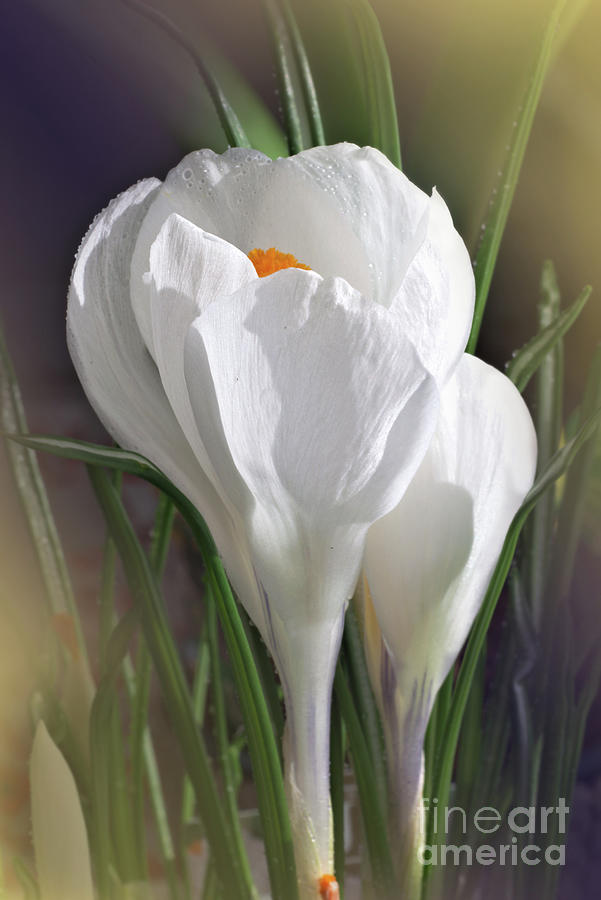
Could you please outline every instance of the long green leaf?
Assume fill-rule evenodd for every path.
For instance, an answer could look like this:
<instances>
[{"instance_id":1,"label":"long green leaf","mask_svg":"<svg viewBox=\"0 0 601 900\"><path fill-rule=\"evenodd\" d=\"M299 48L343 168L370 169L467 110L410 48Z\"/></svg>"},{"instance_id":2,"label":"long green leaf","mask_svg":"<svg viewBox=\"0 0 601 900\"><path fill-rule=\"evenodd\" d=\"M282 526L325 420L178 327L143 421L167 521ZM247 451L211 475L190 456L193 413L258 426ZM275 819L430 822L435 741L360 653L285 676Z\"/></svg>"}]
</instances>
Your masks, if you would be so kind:
<instances>
[{"instance_id":1,"label":"long green leaf","mask_svg":"<svg viewBox=\"0 0 601 900\"><path fill-rule=\"evenodd\" d=\"M381 803L379 793L374 790L374 773L369 749L342 663L340 660L336 670L334 687L336 699L345 725L349 740L349 747L358 788L361 810L375 896L392 900L396 896L394 871L388 839L385 811Z\"/></svg>"},{"instance_id":2,"label":"long green leaf","mask_svg":"<svg viewBox=\"0 0 601 900\"><path fill-rule=\"evenodd\" d=\"M255 896L247 862L239 858L224 813L212 773L209 757L201 735L195 723L187 685L165 615L156 583L145 554L132 528L120 498L105 473L99 467L89 466L90 477L99 502L119 551L131 592L140 609L140 617L146 640L154 662L186 767L194 786L207 835L223 889L228 896L250 900Z\"/></svg>"},{"instance_id":3,"label":"long green leaf","mask_svg":"<svg viewBox=\"0 0 601 900\"><path fill-rule=\"evenodd\" d=\"M145 745L150 736L148 725L148 716L150 697L151 673L151 658L146 644L142 636L138 649L135 668L134 689L131 699L130 749L131 791L133 817L131 837L135 836L137 846L139 874L135 880L143 880L147 877L145 843L145 798L144 789L146 769ZM159 494L149 554L150 564L159 584L163 573L171 537L175 510L171 500L163 494ZM176 898L178 893L173 868L165 855L164 861L172 898ZM153 789L157 786L151 780L149 783Z\"/></svg>"},{"instance_id":4,"label":"long green leaf","mask_svg":"<svg viewBox=\"0 0 601 900\"><path fill-rule=\"evenodd\" d=\"M378 21L366 0L331 0L326 4L319 0L293 0L305 41L306 48L318 95L326 142L351 141L361 146L370 145L382 150L394 163L400 166L399 138L390 66Z\"/></svg>"},{"instance_id":5,"label":"long green leaf","mask_svg":"<svg viewBox=\"0 0 601 900\"><path fill-rule=\"evenodd\" d=\"M369 124L370 144L384 152L393 163L401 169L401 155L395 98L388 55L378 20L369 2L365 0L350 0L345 6L355 37L361 68L361 80L365 90L365 101Z\"/></svg>"},{"instance_id":6,"label":"long green leaf","mask_svg":"<svg viewBox=\"0 0 601 900\"><path fill-rule=\"evenodd\" d=\"M55 615L69 615L75 628L76 640L81 657L89 668L87 651L67 567L46 491L35 453L11 441L6 445L13 470L16 484L20 495L47 592L51 611ZM2 432L9 434L15 432L26 434L28 429L20 391L0 324L0 420Z\"/></svg>"},{"instance_id":7,"label":"long green leaf","mask_svg":"<svg viewBox=\"0 0 601 900\"><path fill-rule=\"evenodd\" d=\"M559 446L563 419L563 398L564 362L563 343L561 339L543 358L537 375L534 416L538 445L538 471L542 471ZM525 534L526 562L528 570L529 598L536 627L540 629L543 613L545 585L549 569L550 542L555 524L555 506L553 492L548 492L535 509ZM541 275L541 301L538 308L539 324L541 328L552 326L560 315L560 292L553 263L549 259L544 263Z\"/></svg>"},{"instance_id":8,"label":"long green leaf","mask_svg":"<svg viewBox=\"0 0 601 900\"><path fill-rule=\"evenodd\" d=\"M291 44L295 58L310 130L311 141L314 146L326 144L319 103L311 69L303 40L290 0L279 0L279 1L288 30Z\"/></svg>"},{"instance_id":9,"label":"long green leaf","mask_svg":"<svg viewBox=\"0 0 601 900\"><path fill-rule=\"evenodd\" d=\"M198 644L194 677L192 689L192 701L195 721L200 728L204 720L210 675L210 653L206 636L202 634ZM181 821L183 828L191 823L194 815L195 800L192 786L187 775L183 785Z\"/></svg>"},{"instance_id":10,"label":"long green leaf","mask_svg":"<svg viewBox=\"0 0 601 900\"><path fill-rule=\"evenodd\" d=\"M262 0L264 6L272 37L280 97L290 154L296 154L311 145L310 127L300 77L289 30L283 13L277 0Z\"/></svg>"},{"instance_id":11,"label":"long green leaf","mask_svg":"<svg viewBox=\"0 0 601 900\"><path fill-rule=\"evenodd\" d=\"M228 734L227 719L222 674L222 666L219 647L216 604L211 587L207 585L205 591L205 601L207 613L207 638L210 652L211 674L211 691L215 728L215 736L218 749L221 771L225 789L225 809L228 816L231 833L240 853L244 853L244 847L237 804L237 787L232 764L230 740Z\"/></svg>"},{"instance_id":12,"label":"long green leaf","mask_svg":"<svg viewBox=\"0 0 601 900\"><path fill-rule=\"evenodd\" d=\"M250 147L251 145L236 113L229 102L220 83L196 46L174 23L168 16L141 0L123 0L123 2L153 22L178 43L189 55L194 62L203 79L214 106L227 139L231 146Z\"/></svg>"},{"instance_id":13,"label":"long green leaf","mask_svg":"<svg viewBox=\"0 0 601 900\"><path fill-rule=\"evenodd\" d=\"M180 895L176 865L176 854L170 828L161 780L151 735L147 722L147 701L150 684L147 672L148 651L142 637L135 670L130 656L126 655L123 661L123 675L131 707L131 725L130 742L131 748L132 802L134 813L134 830L138 832L138 851L145 864L145 825L144 776L147 784L150 802L155 821L159 850L164 869L170 900L179 900ZM152 536L149 559L158 578L162 574L173 522L173 505L165 495L160 494Z\"/></svg>"},{"instance_id":14,"label":"long green leaf","mask_svg":"<svg viewBox=\"0 0 601 900\"><path fill-rule=\"evenodd\" d=\"M547 26L545 30L531 80L512 134L507 157L488 220L485 224L475 261L476 301L472 327L467 346L467 352L473 353L476 347L494 269L525 153L546 75L552 56L551 52L558 22L566 0L556 0Z\"/></svg>"},{"instance_id":15,"label":"long green leaf","mask_svg":"<svg viewBox=\"0 0 601 900\"><path fill-rule=\"evenodd\" d=\"M516 353L506 368L506 374L516 386L520 392L524 391L530 380L541 364L546 356L569 330L579 316L587 302L592 291L591 286L586 286L582 291L576 301L545 328L544 328L523 347Z\"/></svg>"},{"instance_id":16,"label":"long green leaf","mask_svg":"<svg viewBox=\"0 0 601 900\"><path fill-rule=\"evenodd\" d=\"M7 435L14 442L34 450L41 450L66 459L77 460L93 466L99 466L137 476L152 484L170 497L180 511L186 510L190 515L194 509L193 505L166 477L156 466L138 454L115 447L104 446L71 439L52 436L36 436L12 433ZM211 549L212 539L205 524L203 545L201 549Z\"/></svg>"},{"instance_id":17,"label":"long green leaf","mask_svg":"<svg viewBox=\"0 0 601 900\"><path fill-rule=\"evenodd\" d=\"M433 779L433 795L439 798L439 808L444 809L448 804L451 777L461 724L477 664L496 605L511 565L520 533L530 513L542 495L567 469L581 448L592 435L601 420L600 409L583 424L573 439L554 455L545 470L539 477L516 514L510 527L481 608L470 634L456 683L451 706L445 727L445 744ZM432 834L426 843L431 843Z\"/></svg>"},{"instance_id":18,"label":"long green leaf","mask_svg":"<svg viewBox=\"0 0 601 900\"><path fill-rule=\"evenodd\" d=\"M220 620L231 660L245 725L262 823L273 900L298 900L298 888L290 823L277 745L275 741L268 709L261 690L261 684L238 610L216 549L213 544L213 550L205 558L218 606ZM198 541L204 539L203 532L206 527L194 509L195 516L188 519ZM195 518L201 521L195 524Z\"/></svg>"},{"instance_id":19,"label":"long green leaf","mask_svg":"<svg viewBox=\"0 0 601 900\"><path fill-rule=\"evenodd\" d=\"M288 152L287 140L280 124L260 96L256 93L243 75L232 65L231 61L218 52L214 46L205 40L200 46L199 50L231 106L235 111L244 133L251 146L273 158L286 156ZM232 141L227 141L233 146Z\"/></svg>"},{"instance_id":20,"label":"long green leaf","mask_svg":"<svg viewBox=\"0 0 601 900\"><path fill-rule=\"evenodd\" d=\"M482 741L482 728L484 695L486 687L486 640L479 656L462 721L459 742L459 750L456 761L456 802L465 809L471 809L474 783L474 773L477 769L481 759Z\"/></svg>"},{"instance_id":21,"label":"long green leaf","mask_svg":"<svg viewBox=\"0 0 601 900\"><path fill-rule=\"evenodd\" d=\"M282 748L282 743L285 725L281 692L281 687L278 682L274 665L266 646L258 630L251 621L244 610L240 610L247 639L252 652L256 668L260 678L262 690L268 707L274 733L277 741L278 747Z\"/></svg>"},{"instance_id":22,"label":"long green leaf","mask_svg":"<svg viewBox=\"0 0 601 900\"><path fill-rule=\"evenodd\" d=\"M123 784L113 784L112 776L116 774L114 762L115 747L116 684L118 673L137 624L137 611L133 608L119 623L114 630L107 645L105 668L95 696L90 715L90 763L92 790L93 849L96 878L99 894L102 899L110 897L111 886L110 873L116 862L118 849L120 863L127 867L127 847L117 846L125 836L120 827L122 806L114 803L114 790L123 791Z\"/></svg>"},{"instance_id":23,"label":"long green leaf","mask_svg":"<svg viewBox=\"0 0 601 900\"><path fill-rule=\"evenodd\" d=\"M346 613L343 637L343 644L346 668L354 702L371 760L373 779L373 789L377 791L381 802L385 809L388 792L384 739L377 704L371 686L354 600L349 606Z\"/></svg>"}]
</instances>

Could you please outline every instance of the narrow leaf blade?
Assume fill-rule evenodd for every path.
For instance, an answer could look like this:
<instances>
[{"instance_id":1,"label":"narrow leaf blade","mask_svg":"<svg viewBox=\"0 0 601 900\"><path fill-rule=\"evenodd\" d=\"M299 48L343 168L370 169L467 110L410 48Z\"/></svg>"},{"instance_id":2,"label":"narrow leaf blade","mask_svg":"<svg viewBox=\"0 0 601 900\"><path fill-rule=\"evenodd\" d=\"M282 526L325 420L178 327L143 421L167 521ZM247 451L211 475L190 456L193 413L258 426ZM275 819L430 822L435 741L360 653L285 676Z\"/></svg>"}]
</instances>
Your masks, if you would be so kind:
<instances>
[{"instance_id":1,"label":"narrow leaf blade","mask_svg":"<svg viewBox=\"0 0 601 900\"><path fill-rule=\"evenodd\" d=\"M276 68L285 126L290 153L295 154L312 145L312 139L310 121L303 86L302 72L299 68L292 35L280 4L275 0L262 0L272 37Z\"/></svg>"},{"instance_id":2,"label":"narrow leaf blade","mask_svg":"<svg viewBox=\"0 0 601 900\"><path fill-rule=\"evenodd\" d=\"M525 345L520 349L506 367L506 373L519 390L523 392L547 354L554 348L575 322L584 308L593 290L590 286L586 286L572 305L561 313L554 321L536 335Z\"/></svg>"},{"instance_id":3,"label":"narrow leaf blade","mask_svg":"<svg viewBox=\"0 0 601 900\"><path fill-rule=\"evenodd\" d=\"M32 449L9 441L7 447L16 483L27 519L34 547L38 558L52 613L56 616L68 616L73 627L78 649L87 667L87 652L71 583L60 540L37 459ZM28 431L24 408L16 376L0 325L0 427L3 433L19 432L25 435Z\"/></svg>"},{"instance_id":4,"label":"narrow leaf blade","mask_svg":"<svg viewBox=\"0 0 601 900\"><path fill-rule=\"evenodd\" d=\"M534 68L533 75L513 131L507 158L502 171L501 179L488 220L485 224L475 263L476 295L475 309L471 333L467 345L467 352L473 353L476 347L491 282L502 238L514 195L547 71L552 58L552 49L558 22L566 0L557 0L553 7L549 21L544 33Z\"/></svg>"}]
</instances>

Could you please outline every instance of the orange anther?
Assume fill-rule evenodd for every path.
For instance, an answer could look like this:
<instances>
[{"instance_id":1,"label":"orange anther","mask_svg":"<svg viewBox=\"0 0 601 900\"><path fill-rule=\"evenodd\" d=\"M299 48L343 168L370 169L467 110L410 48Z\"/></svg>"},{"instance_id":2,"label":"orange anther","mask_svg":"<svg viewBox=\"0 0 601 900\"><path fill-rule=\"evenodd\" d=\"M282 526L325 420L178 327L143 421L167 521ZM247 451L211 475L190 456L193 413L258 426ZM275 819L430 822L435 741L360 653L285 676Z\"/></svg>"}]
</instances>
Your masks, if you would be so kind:
<instances>
[{"instance_id":1,"label":"orange anther","mask_svg":"<svg viewBox=\"0 0 601 900\"><path fill-rule=\"evenodd\" d=\"M251 251L248 255L256 270L259 277L265 277L279 270L292 267L306 270L310 270L310 267L300 263L292 254L284 253L272 247L267 250L256 248Z\"/></svg>"}]
</instances>

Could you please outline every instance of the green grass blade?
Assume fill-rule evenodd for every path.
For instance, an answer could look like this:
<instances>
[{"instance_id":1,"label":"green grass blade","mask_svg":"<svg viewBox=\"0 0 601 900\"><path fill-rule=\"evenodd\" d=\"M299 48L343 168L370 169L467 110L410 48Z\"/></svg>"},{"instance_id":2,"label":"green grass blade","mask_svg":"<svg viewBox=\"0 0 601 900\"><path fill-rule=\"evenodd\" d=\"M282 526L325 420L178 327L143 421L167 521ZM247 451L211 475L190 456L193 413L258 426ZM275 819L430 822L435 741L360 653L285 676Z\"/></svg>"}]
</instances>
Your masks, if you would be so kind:
<instances>
[{"instance_id":1,"label":"green grass blade","mask_svg":"<svg viewBox=\"0 0 601 900\"><path fill-rule=\"evenodd\" d=\"M123 784L113 784L112 777L117 771L114 763L115 743L115 721L117 696L116 687L118 672L137 624L137 612L134 608L115 627L107 646L106 665L94 699L90 715L90 761L92 796L92 846L99 896L104 899L111 896L110 872L117 860L117 844L124 836L121 826L123 807L120 802L119 795L123 789ZM119 862L127 868L127 862L122 854L127 853L127 847L119 846Z\"/></svg>"},{"instance_id":2,"label":"green grass blade","mask_svg":"<svg viewBox=\"0 0 601 900\"><path fill-rule=\"evenodd\" d=\"M229 99L231 106L235 111L248 143L254 148L273 158L282 157L288 154L287 140L280 124L261 98L227 58L217 52L214 46L204 41L200 47L200 51L215 79L221 87L223 94ZM197 141L192 147L197 147Z\"/></svg>"},{"instance_id":3,"label":"green grass blade","mask_svg":"<svg viewBox=\"0 0 601 900\"><path fill-rule=\"evenodd\" d=\"M538 445L538 471L542 471L559 446L563 417L563 344L560 340L543 358L536 380L535 422ZM528 569L529 597L536 627L540 627L543 614L544 589L549 570L550 541L554 526L554 493L549 491L537 506L525 534L526 558ZM560 294L554 266L550 260L543 265L541 277L541 301L538 308L540 328L552 327L560 315Z\"/></svg>"},{"instance_id":4,"label":"green grass blade","mask_svg":"<svg viewBox=\"0 0 601 900\"><path fill-rule=\"evenodd\" d=\"M55 615L68 615L73 622L78 647L81 657L89 668L87 651L67 567L46 491L35 453L30 449L8 441L7 450L12 466L16 483L28 523L47 593L51 612ZM2 330L0 325L0 422L2 432L6 434L14 432L26 434L28 430L21 394Z\"/></svg>"},{"instance_id":5,"label":"green grass blade","mask_svg":"<svg viewBox=\"0 0 601 900\"><path fill-rule=\"evenodd\" d=\"M454 667L452 667L441 687L436 697L428 725L424 747L425 756L424 797L430 800L433 798L433 774L435 770L440 745L444 742L444 730L452 698L455 675Z\"/></svg>"},{"instance_id":6,"label":"green grass blade","mask_svg":"<svg viewBox=\"0 0 601 900\"><path fill-rule=\"evenodd\" d=\"M326 144L320 109L316 90L310 65L301 33L291 5L290 0L280 0L280 4L290 37L290 42L295 56L310 132L311 142L314 146Z\"/></svg>"},{"instance_id":7,"label":"green grass blade","mask_svg":"<svg viewBox=\"0 0 601 900\"><path fill-rule=\"evenodd\" d=\"M532 77L512 134L507 157L488 220L485 223L475 260L476 301L472 327L466 351L474 354L478 338L494 269L525 153L544 82L552 56L552 48L558 22L566 0L556 0L541 42Z\"/></svg>"},{"instance_id":8,"label":"green grass blade","mask_svg":"<svg viewBox=\"0 0 601 900\"><path fill-rule=\"evenodd\" d=\"M361 69L361 79L365 92L365 104L368 117L370 145L380 149L396 165L401 169L401 156L395 98L389 59L379 23L370 3L365 0L351 0L344 4L354 33L354 40Z\"/></svg>"},{"instance_id":9,"label":"green grass blade","mask_svg":"<svg viewBox=\"0 0 601 900\"><path fill-rule=\"evenodd\" d=\"M334 687L336 700L343 718L348 737L349 749L352 758L364 826L364 832L372 879L374 895L386 899L396 897L394 870L389 843L385 811L381 803L379 793L374 790L375 776L370 752L341 660L339 660L336 670Z\"/></svg>"},{"instance_id":10,"label":"green grass blade","mask_svg":"<svg viewBox=\"0 0 601 900\"><path fill-rule=\"evenodd\" d=\"M205 601L207 613L207 637L210 655L211 673L211 691L215 728L215 735L225 792L225 806L231 832L240 854L244 854L244 846L237 804L237 786L232 764L230 740L228 735L227 720L222 674L222 664L220 656L216 604L211 588L208 584L205 589Z\"/></svg>"},{"instance_id":11,"label":"green grass blade","mask_svg":"<svg viewBox=\"0 0 601 900\"><path fill-rule=\"evenodd\" d=\"M148 707L144 694L144 677L140 686L140 653L144 652L144 660L149 656L146 645L142 643L138 657L136 671L129 655L123 660L123 675L132 711L131 754L132 786L134 814L138 828L144 828L143 774L145 778L155 823L159 850L164 868L170 900L179 900L180 895L176 863L176 853L171 833L157 760L146 716L141 713ZM162 573L168 547L174 512L172 504L164 495L160 495L153 531L149 557L158 577ZM144 841L138 841L141 847Z\"/></svg>"},{"instance_id":12,"label":"green grass blade","mask_svg":"<svg viewBox=\"0 0 601 900\"><path fill-rule=\"evenodd\" d=\"M563 344L560 340L546 356L542 362L537 379L535 422L537 431L538 445L538 470L542 470L559 446L561 435L563 416L563 385L564 375ZM539 323L542 328L553 325L560 315L560 293L555 270L553 263L549 259L543 266L541 277L541 302L539 308Z\"/></svg>"},{"instance_id":13,"label":"green grass blade","mask_svg":"<svg viewBox=\"0 0 601 900\"><path fill-rule=\"evenodd\" d=\"M115 617L114 600L115 559L116 549L109 532L107 537L102 571L100 619L100 656L101 690L92 707L90 718L90 733L92 781L96 786L100 769L103 787L109 786L108 794L97 788L94 794L94 810L100 802L110 817L110 833L113 837L114 861L122 882L143 881L147 876L145 846L145 830L143 818L136 820L133 794L129 784L116 685L120 667L127 652L127 643L137 625L137 614L131 612L111 631ZM121 473L117 472L113 474L113 482L117 491L121 486ZM135 782L136 766L132 759L132 775Z\"/></svg>"},{"instance_id":14,"label":"green grass blade","mask_svg":"<svg viewBox=\"0 0 601 900\"><path fill-rule=\"evenodd\" d=\"M233 146L250 147L251 145L236 113L229 102L220 83L193 42L176 26L170 18L160 11L148 5L142 0L122 0L126 5L132 8L153 22L181 46L189 55L194 62L206 86L229 144Z\"/></svg>"},{"instance_id":15,"label":"green grass blade","mask_svg":"<svg viewBox=\"0 0 601 900\"><path fill-rule=\"evenodd\" d=\"M456 760L456 802L465 809L473 809L471 800L474 783L474 773L477 772L481 757L483 708L485 687L486 667L486 640L479 654L465 709L460 730L459 748Z\"/></svg>"},{"instance_id":16,"label":"green grass blade","mask_svg":"<svg viewBox=\"0 0 601 900\"><path fill-rule=\"evenodd\" d=\"M279 755L266 702L261 689L261 684L238 610L216 549L211 541L212 547L205 557L232 666L244 721L252 765L265 844L273 900L299 900L291 829ZM187 519L199 544L204 541L205 526L194 508Z\"/></svg>"},{"instance_id":17,"label":"green grass blade","mask_svg":"<svg viewBox=\"0 0 601 900\"><path fill-rule=\"evenodd\" d=\"M153 571L159 583L162 579L171 542L175 513L175 509L171 500L165 494L160 494L158 501L152 533L149 554L149 560Z\"/></svg>"},{"instance_id":18,"label":"green grass blade","mask_svg":"<svg viewBox=\"0 0 601 900\"><path fill-rule=\"evenodd\" d=\"M118 448L53 436L36 436L12 433L7 435L14 442L31 449L49 452L59 457L80 461L93 466L99 466L137 476L149 482L171 498L177 507L185 516L196 515L198 527L201 520L191 503L166 477L156 466L138 454ZM212 539L205 523L195 536L202 541L201 549L210 551L212 547Z\"/></svg>"},{"instance_id":19,"label":"green grass blade","mask_svg":"<svg viewBox=\"0 0 601 900\"><path fill-rule=\"evenodd\" d=\"M535 736L534 719L527 681L536 665L539 648L531 610L527 602L519 571L515 566L510 575L509 583L514 624L513 629L516 640L514 663L511 682L513 719L512 746L515 774L514 778L516 803L530 803L533 782L531 768L534 760Z\"/></svg>"},{"instance_id":20,"label":"green grass blade","mask_svg":"<svg viewBox=\"0 0 601 900\"><path fill-rule=\"evenodd\" d=\"M275 0L262 0L272 37L281 103L290 154L295 154L312 145L312 137L308 110L306 106L301 73L299 69L291 32L280 4Z\"/></svg>"},{"instance_id":21,"label":"green grass blade","mask_svg":"<svg viewBox=\"0 0 601 900\"><path fill-rule=\"evenodd\" d=\"M119 496L103 471L95 467L90 467L90 477L99 502L119 551L131 592L140 609L140 616L146 640L153 659L187 769L193 783L219 878L226 895L246 900L253 900L254 892L247 861L239 859L223 810L211 769L210 761L201 735L196 727L186 682L164 612L158 590L148 562L130 523Z\"/></svg>"},{"instance_id":22,"label":"green grass blade","mask_svg":"<svg viewBox=\"0 0 601 900\"><path fill-rule=\"evenodd\" d=\"M394 97L389 62L378 21L366 0L330 0L326 5L319 0L292 0L304 38L318 96L326 143L350 141L362 146L371 145L383 151L395 164L400 165L399 140Z\"/></svg>"},{"instance_id":23,"label":"green grass blade","mask_svg":"<svg viewBox=\"0 0 601 900\"><path fill-rule=\"evenodd\" d=\"M569 330L579 316L587 302L592 291L592 287L586 286L575 302L566 310L559 314L555 320L545 327L523 347L519 350L506 367L506 373L521 393L524 391L530 380L548 354Z\"/></svg>"},{"instance_id":24,"label":"green grass blade","mask_svg":"<svg viewBox=\"0 0 601 900\"><path fill-rule=\"evenodd\" d=\"M116 571L116 549L109 532L107 534L103 554L101 573L99 626L99 647L98 654L100 671L104 673L107 663L107 656L109 640L115 623L114 590ZM121 490L122 476L120 472L114 472L114 483L117 489Z\"/></svg>"},{"instance_id":25,"label":"green grass blade","mask_svg":"<svg viewBox=\"0 0 601 900\"><path fill-rule=\"evenodd\" d=\"M199 642L192 691L192 700L194 717L199 728L204 720L210 675L210 652L206 637L203 633ZM195 804L194 791L188 776L186 776L183 787L181 821L183 829L193 821Z\"/></svg>"},{"instance_id":26,"label":"green grass blade","mask_svg":"<svg viewBox=\"0 0 601 900\"><path fill-rule=\"evenodd\" d=\"M165 800L158 766L150 733L147 728L143 735L143 748L145 775L148 786L149 795L157 833L159 849L164 868L169 891L170 900L179 900L178 878L176 868L176 854L171 833ZM126 659L125 672L129 671L129 678L126 673L126 683L130 683L128 690L130 697L134 694L130 687L134 677L133 672L133 667L128 667Z\"/></svg>"},{"instance_id":27,"label":"green grass blade","mask_svg":"<svg viewBox=\"0 0 601 900\"><path fill-rule=\"evenodd\" d=\"M145 842L145 795L144 791L146 767L145 760L145 745L150 736L148 732L148 719L151 678L151 658L143 636L138 648L132 687L130 729L130 755L132 814L132 835L135 836L138 857L139 875L136 880L144 880L147 874ZM163 573L171 538L175 510L171 499L160 493L156 511L149 553L150 564L159 584Z\"/></svg>"},{"instance_id":28,"label":"green grass blade","mask_svg":"<svg viewBox=\"0 0 601 900\"><path fill-rule=\"evenodd\" d=\"M363 642L355 609L354 602L350 603L346 613L343 637L343 644L347 674L358 717L361 725L372 763L374 779L372 789L377 790L383 808L386 808L386 800L388 793L384 739L376 701L372 690L363 646Z\"/></svg>"},{"instance_id":29,"label":"green grass blade","mask_svg":"<svg viewBox=\"0 0 601 900\"><path fill-rule=\"evenodd\" d=\"M247 639L252 652L255 663L260 679L262 690L267 703L274 733L279 748L281 748L284 731L284 723L283 704L280 685L277 680L275 668L266 646L259 632L243 610L241 610L241 614Z\"/></svg>"}]
</instances>

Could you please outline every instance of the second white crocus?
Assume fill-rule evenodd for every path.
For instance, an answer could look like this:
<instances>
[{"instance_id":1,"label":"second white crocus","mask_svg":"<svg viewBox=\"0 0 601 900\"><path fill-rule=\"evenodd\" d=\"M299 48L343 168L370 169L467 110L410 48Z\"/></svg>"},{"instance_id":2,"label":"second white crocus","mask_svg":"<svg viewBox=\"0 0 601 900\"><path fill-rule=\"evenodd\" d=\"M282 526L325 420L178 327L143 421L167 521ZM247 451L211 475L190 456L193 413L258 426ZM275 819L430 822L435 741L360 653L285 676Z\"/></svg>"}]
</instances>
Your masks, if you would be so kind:
<instances>
[{"instance_id":1,"label":"second white crocus","mask_svg":"<svg viewBox=\"0 0 601 900\"><path fill-rule=\"evenodd\" d=\"M409 877L421 837L419 808L421 799L423 738L435 696L460 651L481 604L512 519L533 483L536 465L536 436L531 417L518 391L505 375L474 357L465 355L442 392L440 418L431 446L404 497L394 510L369 528L365 560L366 578L378 625L370 617L369 597L366 614L367 653L385 724L392 785L392 814L398 839L405 852L402 866Z\"/></svg>"},{"instance_id":2,"label":"second white crocus","mask_svg":"<svg viewBox=\"0 0 601 900\"><path fill-rule=\"evenodd\" d=\"M452 372L463 352L473 312L473 280L468 256L441 198L421 192L377 150L340 145L313 149L276 162L249 150L232 150L220 156L204 150L186 157L163 182L145 180L122 194L96 220L80 248L73 275L68 308L69 344L78 374L100 418L119 443L148 457L192 500L207 520L237 593L265 639L280 673L287 704L286 772L302 897L317 897L320 877L333 871L329 793L329 717L331 688L346 603L353 591L369 525L397 505L427 450L438 416L438 384Z\"/></svg>"}]
</instances>

